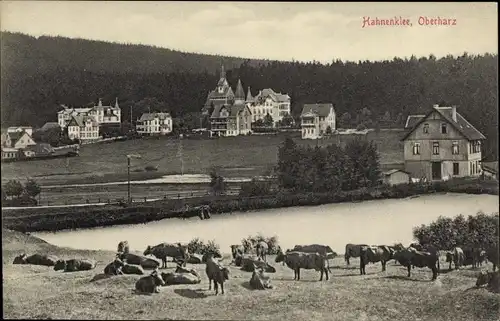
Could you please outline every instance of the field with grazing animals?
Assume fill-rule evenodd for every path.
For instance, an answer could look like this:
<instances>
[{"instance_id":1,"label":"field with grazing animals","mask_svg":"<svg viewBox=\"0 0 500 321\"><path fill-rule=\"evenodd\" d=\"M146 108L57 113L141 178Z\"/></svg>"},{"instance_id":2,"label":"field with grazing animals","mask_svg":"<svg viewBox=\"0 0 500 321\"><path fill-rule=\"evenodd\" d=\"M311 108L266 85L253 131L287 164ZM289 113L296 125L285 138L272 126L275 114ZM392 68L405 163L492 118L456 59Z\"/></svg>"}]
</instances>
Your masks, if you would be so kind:
<instances>
[{"instance_id":1,"label":"field with grazing animals","mask_svg":"<svg viewBox=\"0 0 500 321\"><path fill-rule=\"evenodd\" d=\"M42 185L49 185L127 181L127 154L140 154L142 159L131 159L131 180L141 180L160 177L169 174L180 174L182 166L179 149L181 144L184 173L205 174L214 166L220 167L224 177L249 177L261 175L267 172L276 164L278 148L286 134L260 135L233 137L224 137L216 139L185 139L181 140L171 137L132 140L105 144L92 144L81 146L79 157L24 162L2 163L2 182L12 179L24 180L28 177L32 177ZM357 137L374 141L377 145L381 163L401 163L403 159L403 145L399 140L402 135L401 131L382 131L378 133L372 131L365 135L335 135L329 138L320 140L302 140L299 132L290 134L298 144L317 145L321 146L333 143L342 144ZM156 167L156 171L148 172L144 170L148 166Z\"/></svg>"},{"instance_id":2,"label":"field with grazing animals","mask_svg":"<svg viewBox=\"0 0 500 321\"><path fill-rule=\"evenodd\" d=\"M406 270L390 261L385 273L381 272L380 263L367 266L365 277L359 275L359 259L353 259L349 268L340 256L330 262L332 273L328 281L319 282L319 271L301 271L301 281L293 281L293 271L274 262L274 255L267 258L278 270L270 276L275 289L261 291L249 289L250 274L230 265L230 277L225 286L225 294L217 296L208 287L204 264L187 266L194 267L202 276L201 284L162 287L161 292L150 296L133 294L135 281L141 276L134 275L118 276L89 283L93 276L103 271L105 265L114 258L114 252L77 250L57 247L34 237L3 229L2 238L3 258L3 289L4 293L3 318L132 319L192 319L285 320L289 319L306 320L436 320L499 320L500 296L474 287L479 270L468 268L440 274L436 282L431 282L431 272L427 269L414 269L410 278L406 278ZM69 273L56 272L50 267L12 264L13 257L23 252L29 253L50 253L64 258L81 257L92 258L100 262L95 270ZM448 269L443 257L441 258L441 269ZM169 270L173 270L174 263L169 262ZM224 264L229 266L229 260L225 257ZM486 267L492 270L489 262Z\"/></svg>"}]
</instances>

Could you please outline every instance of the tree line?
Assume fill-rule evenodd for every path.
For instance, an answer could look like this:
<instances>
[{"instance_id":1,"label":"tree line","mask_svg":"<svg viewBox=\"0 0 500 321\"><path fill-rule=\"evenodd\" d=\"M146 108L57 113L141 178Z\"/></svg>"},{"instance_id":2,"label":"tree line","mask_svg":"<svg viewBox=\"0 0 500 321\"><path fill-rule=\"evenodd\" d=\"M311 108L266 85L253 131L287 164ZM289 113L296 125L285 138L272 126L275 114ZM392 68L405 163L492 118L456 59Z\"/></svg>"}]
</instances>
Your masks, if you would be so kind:
<instances>
[{"instance_id":1,"label":"tree line","mask_svg":"<svg viewBox=\"0 0 500 321\"><path fill-rule=\"evenodd\" d=\"M379 157L375 145L370 141L355 139L342 146L331 144L324 147L299 146L288 136L278 150L278 160L275 170L275 175L277 179L277 183L281 189L290 190L296 192L328 192L332 193L380 185Z\"/></svg>"},{"instance_id":2,"label":"tree line","mask_svg":"<svg viewBox=\"0 0 500 321\"><path fill-rule=\"evenodd\" d=\"M368 61L348 62L334 60L330 64L268 61L221 57L166 51L154 47L125 45L56 37L41 37L37 39L23 35L2 33L3 48L2 67L2 125L26 124L41 125L48 121L54 121L60 104L79 106L93 104L100 98L111 104L118 96L124 119L130 121L131 110L135 120L141 111L133 107L146 98L158 101L152 107L171 112L173 117L199 119L191 114L200 112L208 93L217 84L220 63L224 61L229 82L234 88L240 78L245 89L251 86L254 97L261 89L268 88L291 95L292 116L298 117L304 103L329 102L334 104L337 115L338 127L374 127L388 125L403 127L408 114L425 114L433 104L456 105L459 112L487 137L483 152L495 160L498 154L497 54L449 56L438 59L434 56L387 60L374 62ZM174 53L183 59L172 58Z\"/></svg>"}]
</instances>

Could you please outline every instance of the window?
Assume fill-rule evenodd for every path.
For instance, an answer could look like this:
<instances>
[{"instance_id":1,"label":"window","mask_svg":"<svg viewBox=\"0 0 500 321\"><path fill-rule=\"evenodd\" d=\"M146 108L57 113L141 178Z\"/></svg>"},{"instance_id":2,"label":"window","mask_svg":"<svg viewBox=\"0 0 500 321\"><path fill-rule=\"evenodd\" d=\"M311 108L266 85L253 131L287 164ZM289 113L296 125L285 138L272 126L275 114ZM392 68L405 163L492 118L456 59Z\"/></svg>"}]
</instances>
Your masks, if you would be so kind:
<instances>
[{"instance_id":1,"label":"window","mask_svg":"<svg viewBox=\"0 0 500 321\"><path fill-rule=\"evenodd\" d=\"M453 141L455 142L452 142L452 154L454 155L458 155L459 153L459 145L457 141Z\"/></svg>"},{"instance_id":2,"label":"window","mask_svg":"<svg viewBox=\"0 0 500 321\"><path fill-rule=\"evenodd\" d=\"M433 155L439 155L439 142L433 142Z\"/></svg>"},{"instance_id":3,"label":"window","mask_svg":"<svg viewBox=\"0 0 500 321\"><path fill-rule=\"evenodd\" d=\"M429 124L427 123L425 123L423 127L423 133L428 134L429 132Z\"/></svg>"},{"instance_id":4,"label":"window","mask_svg":"<svg viewBox=\"0 0 500 321\"><path fill-rule=\"evenodd\" d=\"M413 146L413 155L420 155L420 143L415 143Z\"/></svg>"},{"instance_id":5,"label":"window","mask_svg":"<svg viewBox=\"0 0 500 321\"><path fill-rule=\"evenodd\" d=\"M444 122L442 125L441 123L441 132L442 134L446 134L447 132L447 126Z\"/></svg>"},{"instance_id":6,"label":"window","mask_svg":"<svg viewBox=\"0 0 500 321\"><path fill-rule=\"evenodd\" d=\"M455 176L459 175L459 163L453 163L453 175Z\"/></svg>"}]
</instances>

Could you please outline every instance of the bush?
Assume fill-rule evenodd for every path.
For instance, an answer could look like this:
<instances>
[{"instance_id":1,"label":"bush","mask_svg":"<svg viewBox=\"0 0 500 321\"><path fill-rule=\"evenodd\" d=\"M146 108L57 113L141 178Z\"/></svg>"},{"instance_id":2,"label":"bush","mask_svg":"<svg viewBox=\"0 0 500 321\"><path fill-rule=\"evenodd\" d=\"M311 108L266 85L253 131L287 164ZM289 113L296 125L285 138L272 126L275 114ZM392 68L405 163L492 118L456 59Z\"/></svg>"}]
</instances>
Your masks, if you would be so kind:
<instances>
[{"instance_id":1,"label":"bush","mask_svg":"<svg viewBox=\"0 0 500 321\"><path fill-rule=\"evenodd\" d=\"M147 171L157 171L158 169L158 168L152 165L149 165L144 168L146 172Z\"/></svg>"},{"instance_id":2,"label":"bush","mask_svg":"<svg viewBox=\"0 0 500 321\"><path fill-rule=\"evenodd\" d=\"M213 241L213 240L208 241L206 244L201 240L198 238L196 238L191 240L188 244L188 249L189 253L194 253L198 254L203 255L208 252L221 254L220 251L220 246Z\"/></svg>"},{"instance_id":3,"label":"bush","mask_svg":"<svg viewBox=\"0 0 500 321\"><path fill-rule=\"evenodd\" d=\"M250 236L246 237L248 238L242 239L242 244L244 247L246 252L248 252L251 248L255 248L256 244L262 241L266 242L269 248L269 250L268 254L277 254L279 249L278 241L278 237L276 236L269 237L265 237L259 234L260 235Z\"/></svg>"},{"instance_id":4,"label":"bush","mask_svg":"<svg viewBox=\"0 0 500 321\"><path fill-rule=\"evenodd\" d=\"M245 182L241 184L241 188L239 194L241 196L248 197L268 195L271 193L271 184L268 180L262 181L255 178L254 178L249 182Z\"/></svg>"},{"instance_id":5,"label":"bush","mask_svg":"<svg viewBox=\"0 0 500 321\"><path fill-rule=\"evenodd\" d=\"M441 249L451 249L456 246L464 247L479 246L485 248L492 246L498 246L499 228L499 217L497 213L487 215L479 211L475 216L470 215L466 220L463 215L459 215L454 218L450 218L440 217L435 221L427 225L423 225L414 228L413 233L414 237L422 244L432 244Z\"/></svg>"},{"instance_id":6,"label":"bush","mask_svg":"<svg viewBox=\"0 0 500 321\"><path fill-rule=\"evenodd\" d=\"M358 131L362 131L367 129L365 125L362 123L360 124L356 127L357 132Z\"/></svg>"}]
</instances>

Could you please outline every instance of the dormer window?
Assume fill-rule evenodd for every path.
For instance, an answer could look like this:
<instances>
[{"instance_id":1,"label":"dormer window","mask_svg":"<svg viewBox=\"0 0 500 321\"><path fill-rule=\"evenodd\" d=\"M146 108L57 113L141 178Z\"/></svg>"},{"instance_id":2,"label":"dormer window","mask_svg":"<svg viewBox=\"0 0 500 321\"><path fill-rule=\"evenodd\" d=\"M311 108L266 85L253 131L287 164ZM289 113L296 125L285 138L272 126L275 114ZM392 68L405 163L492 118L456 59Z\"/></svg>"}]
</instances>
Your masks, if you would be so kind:
<instances>
[{"instance_id":1,"label":"dormer window","mask_svg":"<svg viewBox=\"0 0 500 321\"><path fill-rule=\"evenodd\" d=\"M441 132L442 134L446 134L447 132L447 124L443 123L441 125Z\"/></svg>"},{"instance_id":2,"label":"dormer window","mask_svg":"<svg viewBox=\"0 0 500 321\"><path fill-rule=\"evenodd\" d=\"M425 123L423 127L423 132L424 134L428 134L429 132L429 124L427 123Z\"/></svg>"}]
</instances>

